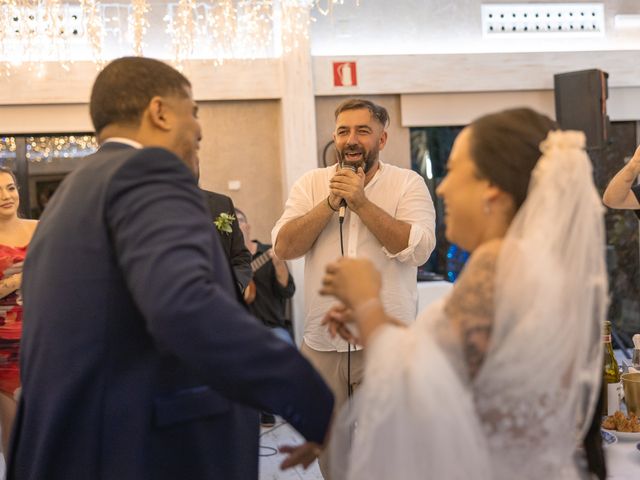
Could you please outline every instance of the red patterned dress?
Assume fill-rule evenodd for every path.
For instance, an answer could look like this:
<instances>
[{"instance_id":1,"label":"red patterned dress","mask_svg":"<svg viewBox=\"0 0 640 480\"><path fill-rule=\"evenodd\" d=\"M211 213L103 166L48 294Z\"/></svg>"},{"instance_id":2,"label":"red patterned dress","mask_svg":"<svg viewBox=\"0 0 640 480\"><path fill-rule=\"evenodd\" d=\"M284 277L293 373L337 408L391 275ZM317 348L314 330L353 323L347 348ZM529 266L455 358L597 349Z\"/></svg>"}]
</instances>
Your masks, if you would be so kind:
<instances>
[{"instance_id":1,"label":"red patterned dress","mask_svg":"<svg viewBox=\"0 0 640 480\"><path fill-rule=\"evenodd\" d=\"M18 357L20 341L22 330L22 320L23 314L22 301L19 289L0 299L0 391L12 396L15 390L20 386ZM27 247L13 247L0 244L0 271L3 277L7 277L16 272L14 266L23 262L27 251Z\"/></svg>"}]
</instances>

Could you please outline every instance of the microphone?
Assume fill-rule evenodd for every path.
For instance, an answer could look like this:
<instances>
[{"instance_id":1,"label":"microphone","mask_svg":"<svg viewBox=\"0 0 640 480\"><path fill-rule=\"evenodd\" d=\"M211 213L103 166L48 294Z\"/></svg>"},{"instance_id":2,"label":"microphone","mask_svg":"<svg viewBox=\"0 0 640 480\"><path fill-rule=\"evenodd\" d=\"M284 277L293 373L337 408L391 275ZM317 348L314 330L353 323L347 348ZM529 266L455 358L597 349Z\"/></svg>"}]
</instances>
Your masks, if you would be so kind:
<instances>
[{"instance_id":1,"label":"microphone","mask_svg":"<svg viewBox=\"0 0 640 480\"><path fill-rule=\"evenodd\" d=\"M347 205L345 200L343 198L340 203L339 211L339 215L338 215L340 223L341 223L345 220L344 219L346 212Z\"/></svg>"},{"instance_id":2,"label":"microphone","mask_svg":"<svg viewBox=\"0 0 640 480\"><path fill-rule=\"evenodd\" d=\"M342 225L346 212L347 204L345 199L343 198L340 203L339 212L339 216L338 214L339 221ZM354 172L355 173L356 172L356 168L354 165L350 164L345 164L341 162L340 167L342 169L348 169Z\"/></svg>"}]
</instances>

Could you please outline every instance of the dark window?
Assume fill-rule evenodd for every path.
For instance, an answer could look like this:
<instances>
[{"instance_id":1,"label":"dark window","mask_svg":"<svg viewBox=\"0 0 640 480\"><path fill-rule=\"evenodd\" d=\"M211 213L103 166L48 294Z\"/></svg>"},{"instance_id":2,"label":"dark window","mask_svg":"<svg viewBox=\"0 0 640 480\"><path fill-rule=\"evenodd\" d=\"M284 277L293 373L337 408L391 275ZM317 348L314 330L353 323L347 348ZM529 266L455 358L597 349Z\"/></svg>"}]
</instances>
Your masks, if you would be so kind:
<instances>
[{"instance_id":1,"label":"dark window","mask_svg":"<svg viewBox=\"0 0 640 480\"><path fill-rule=\"evenodd\" d=\"M445 230L443 206L435 191L440 182L445 177L448 158L454 141L464 126L452 126L450 127L422 127L410 129L411 147L411 158L412 169L420 174L424 179L434 202L436 213L436 247L427 262L418 269L418 278L422 280L439 279L455 280L467 259L468 254L456 246L448 242L445 237Z\"/></svg>"}]
</instances>

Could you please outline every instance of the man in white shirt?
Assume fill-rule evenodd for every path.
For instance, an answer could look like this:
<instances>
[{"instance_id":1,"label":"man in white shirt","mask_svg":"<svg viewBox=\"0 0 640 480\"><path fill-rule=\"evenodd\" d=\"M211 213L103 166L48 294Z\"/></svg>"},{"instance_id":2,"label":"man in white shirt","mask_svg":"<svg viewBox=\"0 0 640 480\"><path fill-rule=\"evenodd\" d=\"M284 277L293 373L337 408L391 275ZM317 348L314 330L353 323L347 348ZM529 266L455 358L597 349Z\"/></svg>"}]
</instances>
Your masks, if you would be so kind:
<instances>
[{"instance_id":1,"label":"man in white shirt","mask_svg":"<svg viewBox=\"0 0 640 480\"><path fill-rule=\"evenodd\" d=\"M426 261L435 245L435 213L432 201L424 181L416 172L381 162L378 157L387 140L388 113L383 107L363 99L350 99L341 103L335 111L336 125L333 136L340 164L307 172L293 186L283 214L271 232L276 256L286 260L305 256L305 325L302 351L321 374L334 392L337 408L346 401L349 391L361 381L363 366L362 352L358 351L348 353L352 348L340 338L331 338L321 321L335 301L330 298L322 297L318 293L326 264L341 256L341 241L345 256L369 258L383 274L382 298L386 311L403 322L414 321L417 311L417 267ZM319 461L323 475L328 478L327 458L324 454ZM341 204L347 207L342 226L338 223Z\"/></svg>"}]
</instances>

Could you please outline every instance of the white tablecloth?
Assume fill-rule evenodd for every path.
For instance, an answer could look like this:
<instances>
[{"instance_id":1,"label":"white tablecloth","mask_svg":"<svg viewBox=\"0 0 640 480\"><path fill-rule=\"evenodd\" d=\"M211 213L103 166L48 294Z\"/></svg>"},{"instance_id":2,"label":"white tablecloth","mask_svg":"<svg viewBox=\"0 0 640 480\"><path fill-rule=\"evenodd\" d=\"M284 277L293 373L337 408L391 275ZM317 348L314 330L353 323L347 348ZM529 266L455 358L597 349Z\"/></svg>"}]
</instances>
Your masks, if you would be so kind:
<instances>
[{"instance_id":1,"label":"white tablecloth","mask_svg":"<svg viewBox=\"0 0 640 480\"><path fill-rule=\"evenodd\" d=\"M618 443L605 448L605 453L607 461L608 478L614 480L636 480L640 479L640 450L637 449L636 442L630 441L625 441L618 439Z\"/></svg>"},{"instance_id":2,"label":"white tablecloth","mask_svg":"<svg viewBox=\"0 0 640 480\"><path fill-rule=\"evenodd\" d=\"M443 297L452 288L453 284L445 281L430 281L428 282L418 282L417 286L418 292L418 313L420 312L431 303Z\"/></svg>"}]
</instances>

